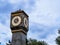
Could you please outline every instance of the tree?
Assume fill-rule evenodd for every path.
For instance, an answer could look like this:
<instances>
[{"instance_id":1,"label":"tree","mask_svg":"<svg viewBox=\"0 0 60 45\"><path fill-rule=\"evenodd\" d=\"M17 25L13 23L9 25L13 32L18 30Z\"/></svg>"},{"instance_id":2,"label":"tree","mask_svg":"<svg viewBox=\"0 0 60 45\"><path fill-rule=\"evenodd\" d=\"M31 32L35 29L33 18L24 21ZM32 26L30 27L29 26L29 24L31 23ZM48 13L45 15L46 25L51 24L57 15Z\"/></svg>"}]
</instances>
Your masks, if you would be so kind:
<instances>
[{"instance_id":1,"label":"tree","mask_svg":"<svg viewBox=\"0 0 60 45\"><path fill-rule=\"evenodd\" d=\"M48 44L44 41L38 41L34 39L29 39L28 41L28 45L46 45Z\"/></svg>"},{"instance_id":2,"label":"tree","mask_svg":"<svg viewBox=\"0 0 60 45\"><path fill-rule=\"evenodd\" d=\"M60 36L58 36L56 39L56 44L60 45ZM60 33L60 30L58 30L59 35Z\"/></svg>"},{"instance_id":3,"label":"tree","mask_svg":"<svg viewBox=\"0 0 60 45\"><path fill-rule=\"evenodd\" d=\"M8 45L12 45L10 39L8 43L5 44Z\"/></svg>"},{"instance_id":4,"label":"tree","mask_svg":"<svg viewBox=\"0 0 60 45\"><path fill-rule=\"evenodd\" d=\"M59 35L60 34L60 30L58 30Z\"/></svg>"},{"instance_id":5,"label":"tree","mask_svg":"<svg viewBox=\"0 0 60 45\"><path fill-rule=\"evenodd\" d=\"M38 41L38 43L36 44L41 45L46 45L48 44L44 41Z\"/></svg>"},{"instance_id":6,"label":"tree","mask_svg":"<svg viewBox=\"0 0 60 45\"><path fill-rule=\"evenodd\" d=\"M59 45L60 45L60 37L59 35L56 39L56 43Z\"/></svg>"}]
</instances>

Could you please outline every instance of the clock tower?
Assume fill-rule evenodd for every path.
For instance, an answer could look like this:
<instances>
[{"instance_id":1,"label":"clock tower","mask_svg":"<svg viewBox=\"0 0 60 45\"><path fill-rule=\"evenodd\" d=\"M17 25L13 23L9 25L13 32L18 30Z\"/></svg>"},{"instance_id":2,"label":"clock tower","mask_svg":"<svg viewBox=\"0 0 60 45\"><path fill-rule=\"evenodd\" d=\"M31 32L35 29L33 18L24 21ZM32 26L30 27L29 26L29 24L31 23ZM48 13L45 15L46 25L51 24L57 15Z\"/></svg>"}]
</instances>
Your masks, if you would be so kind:
<instances>
[{"instance_id":1,"label":"clock tower","mask_svg":"<svg viewBox=\"0 0 60 45\"><path fill-rule=\"evenodd\" d=\"M26 43L28 29L29 27L28 28L29 24L29 19L27 14L22 10L18 10L16 11L11 13L11 17L10 26L12 33L12 43L10 44L15 45L26 45L27 41Z\"/></svg>"}]
</instances>

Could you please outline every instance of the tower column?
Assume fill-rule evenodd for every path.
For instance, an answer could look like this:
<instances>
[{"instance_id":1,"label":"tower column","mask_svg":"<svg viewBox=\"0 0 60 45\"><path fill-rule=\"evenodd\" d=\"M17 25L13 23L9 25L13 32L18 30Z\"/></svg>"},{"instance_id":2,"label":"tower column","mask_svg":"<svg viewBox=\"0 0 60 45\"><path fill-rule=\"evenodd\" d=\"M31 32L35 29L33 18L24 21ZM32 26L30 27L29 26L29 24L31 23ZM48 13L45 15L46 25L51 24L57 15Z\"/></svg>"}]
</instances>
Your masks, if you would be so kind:
<instances>
[{"instance_id":1,"label":"tower column","mask_svg":"<svg viewBox=\"0 0 60 45\"><path fill-rule=\"evenodd\" d=\"M27 44L26 40L27 38L28 26L28 16L23 10L19 10L15 12L12 12L11 15L11 22L10 26L12 33L12 43L10 44L15 45L27 45L26 42Z\"/></svg>"},{"instance_id":2,"label":"tower column","mask_svg":"<svg viewBox=\"0 0 60 45\"><path fill-rule=\"evenodd\" d=\"M27 38L25 34L21 32L15 32L17 33L13 33L12 38L12 45L26 45L26 38Z\"/></svg>"}]
</instances>

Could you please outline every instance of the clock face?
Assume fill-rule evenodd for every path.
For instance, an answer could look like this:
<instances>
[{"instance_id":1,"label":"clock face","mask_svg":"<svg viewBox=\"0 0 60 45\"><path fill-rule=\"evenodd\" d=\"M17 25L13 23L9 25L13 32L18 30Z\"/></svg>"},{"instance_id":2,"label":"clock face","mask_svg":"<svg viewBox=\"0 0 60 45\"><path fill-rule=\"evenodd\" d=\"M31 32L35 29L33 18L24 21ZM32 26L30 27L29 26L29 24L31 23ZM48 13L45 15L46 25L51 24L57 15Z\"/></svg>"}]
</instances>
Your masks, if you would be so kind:
<instances>
[{"instance_id":1,"label":"clock face","mask_svg":"<svg viewBox=\"0 0 60 45\"><path fill-rule=\"evenodd\" d=\"M28 21L27 18L24 18L24 25L27 29L28 25Z\"/></svg>"},{"instance_id":2,"label":"clock face","mask_svg":"<svg viewBox=\"0 0 60 45\"><path fill-rule=\"evenodd\" d=\"M13 26L18 26L21 22L21 17L17 16L15 16L14 18L13 16L12 23Z\"/></svg>"}]
</instances>

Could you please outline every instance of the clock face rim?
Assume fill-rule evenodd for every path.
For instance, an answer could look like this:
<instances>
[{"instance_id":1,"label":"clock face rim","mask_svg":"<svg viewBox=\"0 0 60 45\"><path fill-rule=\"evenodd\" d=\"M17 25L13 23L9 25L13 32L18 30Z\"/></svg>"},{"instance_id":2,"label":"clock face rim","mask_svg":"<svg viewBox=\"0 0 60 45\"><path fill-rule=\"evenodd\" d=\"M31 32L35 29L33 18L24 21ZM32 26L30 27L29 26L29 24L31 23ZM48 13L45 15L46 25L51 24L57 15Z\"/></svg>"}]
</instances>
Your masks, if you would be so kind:
<instances>
[{"instance_id":1,"label":"clock face rim","mask_svg":"<svg viewBox=\"0 0 60 45\"><path fill-rule=\"evenodd\" d=\"M17 25L21 24L21 17L20 16L16 16L12 18L12 25L15 26L19 26ZM13 21L17 18L18 18L18 22L16 23Z\"/></svg>"},{"instance_id":2,"label":"clock face rim","mask_svg":"<svg viewBox=\"0 0 60 45\"><path fill-rule=\"evenodd\" d=\"M27 29L28 25L28 20L25 16L24 21L24 25Z\"/></svg>"}]
</instances>

